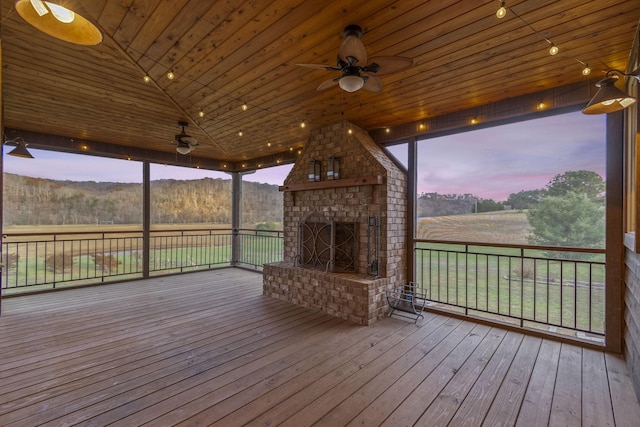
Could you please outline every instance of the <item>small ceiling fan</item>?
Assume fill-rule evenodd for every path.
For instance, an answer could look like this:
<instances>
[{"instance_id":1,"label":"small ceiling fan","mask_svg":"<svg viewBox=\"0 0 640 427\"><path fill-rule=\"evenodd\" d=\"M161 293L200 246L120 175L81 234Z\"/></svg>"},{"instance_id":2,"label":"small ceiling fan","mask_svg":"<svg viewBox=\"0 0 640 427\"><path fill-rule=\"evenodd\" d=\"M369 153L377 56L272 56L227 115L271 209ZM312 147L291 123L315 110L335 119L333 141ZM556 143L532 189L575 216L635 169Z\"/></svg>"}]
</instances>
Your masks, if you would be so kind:
<instances>
[{"instance_id":1,"label":"small ceiling fan","mask_svg":"<svg viewBox=\"0 0 640 427\"><path fill-rule=\"evenodd\" d=\"M182 129L181 133L175 135L173 143L176 147L177 152L184 155L188 154L198 146L197 140L186 133L186 128L188 127L188 123L184 121L179 121L178 124Z\"/></svg>"},{"instance_id":2,"label":"small ceiling fan","mask_svg":"<svg viewBox=\"0 0 640 427\"><path fill-rule=\"evenodd\" d=\"M367 59L366 50L362 42L363 30L359 25L348 25L343 32L344 40L339 48L336 67L319 64L297 63L296 65L310 68L341 72L341 76L325 81L318 86L317 90L324 90L337 84L342 89L348 92L353 92L362 89L369 92L380 92L383 86L378 76L385 75L405 70L413 65L413 60L405 57L391 56L378 56Z\"/></svg>"}]
</instances>

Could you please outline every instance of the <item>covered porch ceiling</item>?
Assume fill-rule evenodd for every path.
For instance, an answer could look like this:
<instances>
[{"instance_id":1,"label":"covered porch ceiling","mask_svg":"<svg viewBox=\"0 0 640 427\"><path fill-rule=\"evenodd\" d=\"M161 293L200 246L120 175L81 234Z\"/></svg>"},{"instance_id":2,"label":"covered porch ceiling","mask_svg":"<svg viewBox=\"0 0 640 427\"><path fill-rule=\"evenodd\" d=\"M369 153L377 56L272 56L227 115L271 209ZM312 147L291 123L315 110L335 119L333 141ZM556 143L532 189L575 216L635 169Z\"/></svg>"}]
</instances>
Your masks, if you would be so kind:
<instances>
[{"instance_id":1,"label":"covered porch ceiling","mask_svg":"<svg viewBox=\"0 0 640 427\"><path fill-rule=\"evenodd\" d=\"M406 0L399 1L357 0L346 2L321 2L313 0L244 1L161 0L117 0L66 1L100 28L104 40L97 46L81 46L58 40L31 27L16 13L13 0L2 0L2 43L4 124L11 136L22 135L33 146L56 146L69 150L92 149L84 141L108 144L114 157L153 152L177 163L190 159L208 160L211 168L243 163L259 165L257 159L288 159L307 142L309 130L345 119L371 132L390 126L397 126L567 85L582 85L593 93L595 84L611 67L625 71L640 15L638 0L595 1L575 0L508 0L506 18L495 18L500 1ZM335 64L345 25L361 25L368 56L401 56L413 59L413 67L380 78L384 87L379 94L361 90L350 94L335 86L321 91L315 90L323 81L340 76L339 72L299 67L295 63ZM187 132L200 143L188 157L176 154L173 136L180 133L179 121L188 122ZM550 42L560 49L556 56L549 55ZM592 70L589 76L581 74L586 63ZM176 75L172 81L166 77L170 70Z\"/></svg>"}]
</instances>

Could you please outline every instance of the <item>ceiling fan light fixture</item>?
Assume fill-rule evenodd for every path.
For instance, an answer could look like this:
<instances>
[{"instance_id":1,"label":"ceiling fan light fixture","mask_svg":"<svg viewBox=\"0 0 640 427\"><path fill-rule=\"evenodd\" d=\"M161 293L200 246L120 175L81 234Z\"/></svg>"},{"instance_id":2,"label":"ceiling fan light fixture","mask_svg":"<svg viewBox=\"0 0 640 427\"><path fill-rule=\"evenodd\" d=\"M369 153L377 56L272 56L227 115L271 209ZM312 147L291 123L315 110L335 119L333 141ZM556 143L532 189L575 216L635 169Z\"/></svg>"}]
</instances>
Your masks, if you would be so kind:
<instances>
[{"instance_id":1,"label":"ceiling fan light fixture","mask_svg":"<svg viewBox=\"0 0 640 427\"><path fill-rule=\"evenodd\" d=\"M59 0L51 1L31 0L17 0L15 6L16 10L21 17L28 23L37 29L55 38L71 43L81 45L96 45L102 42L102 35L99 29L95 25L79 14L67 7L61 5Z\"/></svg>"},{"instance_id":2,"label":"ceiling fan light fixture","mask_svg":"<svg viewBox=\"0 0 640 427\"><path fill-rule=\"evenodd\" d=\"M192 137L186 133L186 127L188 127L188 122L184 121L179 121L178 124L182 129L180 133L174 136L174 142L176 145L176 151L181 154L189 154L197 145L197 139Z\"/></svg>"},{"instance_id":3,"label":"ceiling fan light fixture","mask_svg":"<svg viewBox=\"0 0 640 427\"><path fill-rule=\"evenodd\" d=\"M622 110L632 105L637 102L636 98L630 96L615 86L618 79L615 77L610 76L611 71L607 73L607 77L595 84L599 89L595 95L582 111L583 114L606 114Z\"/></svg>"},{"instance_id":4,"label":"ceiling fan light fixture","mask_svg":"<svg viewBox=\"0 0 640 427\"><path fill-rule=\"evenodd\" d=\"M176 147L176 151L180 154L184 155L188 154L192 151L191 147L187 144L188 145L179 145Z\"/></svg>"},{"instance_id":5,"label":"ceiling fan light fixture","mask_svg":"<svg viewBox=\"0 0 640 427\"><path fill-rule=\"evenodd\" d=\"M349 75L339 78L339 84L340 88L348 92L354 92L360 89L364 86L364 80L362 77L354 75Z\"/></svg>"},{"instance_id":6,"label":"ceiling fan light fixture","mask_svg":"<svg viewBox=\"0 0 640 427\"><path fill-rule=\"evenodd\" d=\"M329 66L325 64L297 63L296 65L317 69L341 72L341 76L323 81L317 88L318 92L338 85L343 91L354 92L361 89L366 92L377 93L382 91L382 83L379 78L380 76L402 71L413 65L413 59L395 56L378 56L367 59L366 50L361 40L363 33L361 27L357 25L348 25L343 32L344 40L339 48L336 66Z\"/></svg>"}]
</instances>

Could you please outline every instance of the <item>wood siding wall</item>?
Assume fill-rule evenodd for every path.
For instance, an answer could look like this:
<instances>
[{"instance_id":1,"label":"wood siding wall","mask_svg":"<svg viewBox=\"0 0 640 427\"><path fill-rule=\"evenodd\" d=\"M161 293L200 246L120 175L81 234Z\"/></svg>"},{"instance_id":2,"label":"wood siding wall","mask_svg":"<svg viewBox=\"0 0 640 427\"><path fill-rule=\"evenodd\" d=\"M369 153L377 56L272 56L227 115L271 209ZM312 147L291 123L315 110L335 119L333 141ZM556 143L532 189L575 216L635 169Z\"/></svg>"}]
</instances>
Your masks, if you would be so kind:
<instances>
[{"instance_id":1,"label":"wood siding wall","mask_svg":"<svg viewBox=\"0 0 640 427\"><path fill-rule=\"evenodd\" d=\"M633 235L629 234L625 240L626 251L625 260L625 271L624 324L623 347L625 358L633 383L637 396L640 396L640 255L632 250L634 246Z\"/></svg>"}]
</instances>

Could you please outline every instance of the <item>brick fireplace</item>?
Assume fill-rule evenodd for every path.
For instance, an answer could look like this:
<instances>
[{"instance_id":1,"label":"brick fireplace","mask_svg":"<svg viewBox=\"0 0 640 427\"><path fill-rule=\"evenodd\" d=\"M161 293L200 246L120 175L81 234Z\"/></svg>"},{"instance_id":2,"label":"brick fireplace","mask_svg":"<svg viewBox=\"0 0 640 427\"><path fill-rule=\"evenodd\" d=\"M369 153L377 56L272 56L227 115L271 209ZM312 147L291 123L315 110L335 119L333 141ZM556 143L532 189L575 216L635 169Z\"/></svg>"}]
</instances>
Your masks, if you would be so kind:
<instances>
[{"instance_id":1,"label":"brick fireplace","mask_svg":"<svg viewBox=\"0 0 640 427\"><path fill-rule=\"evenodd\" d=\"M385 315L388 310L385 297L385 289L406 283L407 180L405 174L368 135L365 131L348 122L341 122L311 131L309 141L281 188L284 193L284 261L265 265L263 272L263 293L268 296L318 310L363 325L370 325ZM340 174L338 179L327 179L327 163L330 156L340 158ZM309 182L309 163L314 160L321 161L321 181Z\"/></svg>"}]
</instances>

